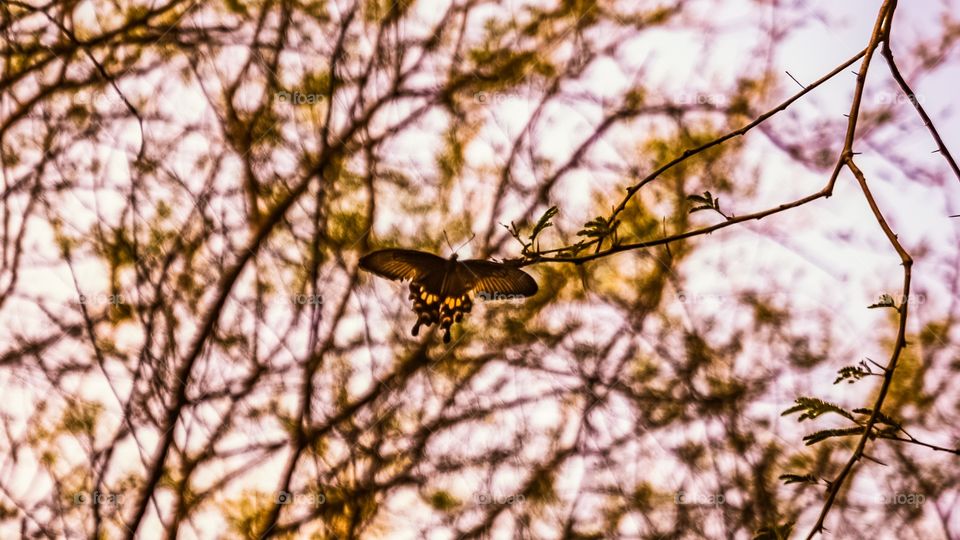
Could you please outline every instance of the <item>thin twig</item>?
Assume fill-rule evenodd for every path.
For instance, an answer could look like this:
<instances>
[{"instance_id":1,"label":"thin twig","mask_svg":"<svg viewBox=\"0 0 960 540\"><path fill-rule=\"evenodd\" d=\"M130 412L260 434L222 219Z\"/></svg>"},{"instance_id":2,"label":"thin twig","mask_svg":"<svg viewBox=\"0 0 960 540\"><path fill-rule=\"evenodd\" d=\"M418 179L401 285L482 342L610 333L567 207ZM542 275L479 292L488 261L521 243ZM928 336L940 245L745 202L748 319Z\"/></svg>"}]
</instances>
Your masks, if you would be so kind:
<instances>
[{"instance_id":1,"label":"thin twig","mask_svg":"<svg viewBox=\"0 0 960 540\"><path fill-rule=\"evenodd\" d=\"M650 173L637 183L627 188L625 196L613 210L607 222L613 223L635 194L644 186L657 178L667 171L694 156L736 137L741 136L780 112L860 59L868 52L864 49L820 78L778 105L759 116L751 122L699 146L687 149L681 154ZM522 261L510 261L519 266L542 262L564 262L581 263L617 252L667 244L677 240L711 232L725 226L753 219L758 219L786 209L795 207L815 199L830 196L842 166L838 160L826 188L817 193L799 200L769 210L735 218L731 218L724 224L659 239L654 241L617 245L606 251L598 251L604 237L589 241L582 246L585 249L596 243L598 249L595 253L584 257L567 257L545 258L545 254L566 251L566 247L550 249L536 252L533 257Z\"/></svg>"},{"instance_id":2,"label":"thin twig","mask_svg":"<svg viewBox=\"0 0 960 540\"><path fill-rule=\"evenodd\" d=\"M515 266L521 267L533 264L552 262L557 263L570 263L579 264L621 252L669 244L676 241L703 235L743 222L753 220L759 220L765 217L798 207L818 199L830 196L829 184L819 191L796 200L771 208L753 213L730 218L716 224L648 241L615 245L603 251L575 257L543 257L517 262L513 261Z\"/></svg>"},{"instance_id":3,"label":"thin twig","mask_svg":"<svg viewBox=\"0 0 960 540\"><path fill-rule=\"evenodd\" d=\"M141 162L144 156L146 145L143 117L138 110L128 99L118 85L115 78L108 72L100 61L94 56L87 43L82 41L66 26L43 9L34 7L16 0L9 0L11 5L15 5L31 12L39 12L52 23L75 45L86 55L106 82L108 82L121 99L127 109L137 119L141 138L140 145L136 158L137 162Z\"/></svg>"},{"instance_id":4,"label":"thin twig","mask_svg":"<svg viewBox=\"0 0 960 540\"><path fill-rule=\"evenodd\" d=\"M913 91L902 75L894 59L890 41L893 20L892 13L896 7L897 1L893 0L891 12L882 41L881 54L886 60L892 76L914 106L938 147L937 151L943 155L956 177L960 182L960 167L944 143L938 131Z\"/></svg>"},{"instance_id":5,"label":"thin twig","mask_svg":"<svg viewBox=\"0 0 960 540\"><path fill-rule=\"evenodd\" d=\"M755 127L761 124L771 117L787 108L792 104L813 90L829 80L867 54L868 50L864 49L822 77L778 105L759 116L751 122L737 129L692 149L685 150L682 154L653 171L640 181L627 189L627 193L623 200L615 207L608 222L612 222L624 209L634 194L647 184L654 180L665 172L691 157L738 136L742 136Z\"/></svg>"},{"instance_id":6,"label":"thin twig","mask_svg":"<svg viewBox=\"0 0 960 540\"><path fill-rule=\"evenodd\" d=\"M908 434L907 433L907 438L900 437L893 435L880 435L880 438L913 444L926 447L934 450L960 455L960 449L952 448L954 449L939 446L921 441Z\"/></svg>"}]
</instances>

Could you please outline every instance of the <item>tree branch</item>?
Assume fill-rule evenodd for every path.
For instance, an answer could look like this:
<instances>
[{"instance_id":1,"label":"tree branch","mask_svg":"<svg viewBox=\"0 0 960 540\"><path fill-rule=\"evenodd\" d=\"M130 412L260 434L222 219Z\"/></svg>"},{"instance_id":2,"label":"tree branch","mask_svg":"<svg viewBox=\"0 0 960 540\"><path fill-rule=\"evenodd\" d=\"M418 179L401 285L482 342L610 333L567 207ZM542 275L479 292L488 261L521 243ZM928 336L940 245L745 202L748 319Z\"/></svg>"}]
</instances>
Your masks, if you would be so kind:
<instances>
[{"instance_id":1,"label":"tree branch","mask_svg":"<svg viewBox=\"0 0 960 540\"><path fill-rule=\"evenodd\" d=\"M895 61L890 43L893 19L892 14L896 7L897 1L893 0L889 19L882 40L881 54L886 60L892 76L913 105L937 145L939 153L944 157L956 177L960 182L960 167L944 143L938 131L917 97L902 75Z\"/></svg>"}]
</instances>

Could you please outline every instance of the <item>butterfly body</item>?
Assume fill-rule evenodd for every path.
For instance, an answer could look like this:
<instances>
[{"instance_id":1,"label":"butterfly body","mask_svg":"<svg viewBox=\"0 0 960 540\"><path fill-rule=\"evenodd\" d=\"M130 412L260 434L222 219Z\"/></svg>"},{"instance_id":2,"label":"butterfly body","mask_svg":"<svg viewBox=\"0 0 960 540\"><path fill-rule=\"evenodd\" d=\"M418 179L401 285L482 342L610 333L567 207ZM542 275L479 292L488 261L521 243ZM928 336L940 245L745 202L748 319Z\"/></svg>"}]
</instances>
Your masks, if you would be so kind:
<instances>
[{"instance_id":1,"label":"butterfly body","mask_svg":"<svg viewBox=\"0 0 960 540\"><path fill-rule=\"evenodd\" d=\"M465 314L471 311L473 303L469 293L477 293L486 298L507 298L534 295L539 288L531 276L516 268L500 263L477 259L459 261L455 253L448 260L422 251L400 249L383 249L366 255L360 259L360 268L389 279L411 282L409 299L413 301L413 308L419 319L411 331L416 336L421 325L439 324L444 331L444 341L449 342L451 325L460 322Z\"/></svg>"}]
</instances>

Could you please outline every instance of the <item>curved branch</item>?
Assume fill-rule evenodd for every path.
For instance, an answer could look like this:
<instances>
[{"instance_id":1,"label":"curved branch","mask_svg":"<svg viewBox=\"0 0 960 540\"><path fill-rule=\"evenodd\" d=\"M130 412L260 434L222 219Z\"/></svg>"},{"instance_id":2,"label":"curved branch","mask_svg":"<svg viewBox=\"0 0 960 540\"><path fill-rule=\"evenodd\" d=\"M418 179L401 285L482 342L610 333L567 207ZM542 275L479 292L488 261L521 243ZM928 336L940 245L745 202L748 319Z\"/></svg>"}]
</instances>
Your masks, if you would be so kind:
<instances>
[{"instance_id":1,"label":"curved branch","mask_svg":"<svg viewBox=\"0 0 960 540\"><path fill-rule=\"evenodd\" d=\"M891 9L891 14L882 41L881 54L886 60L892 76L913 105L938 147L938 151L945 159L956 177L960 182L960 167L944 143L933 122L920 103L917 97L902 75L895 61L890 44L890 37L892 29L892 14L896 6L896 0L894 0Z\"/></svg>"},{"instance_id":2,"label":"curved branch","mask_svg":"<svg viewBox=\"0 0 960 540\"><path fill-rule=\"evenodd\" d=\"M828 197L832 194L832 183L828 183L824 188L819 191L796 200L765 210L730 218L725 221L709 226L648 241L615 245L606 250L575 257L540 257L515 263L517 267L527 266L532 264L552 262L580 264L621 252L652 247L669 244L676 241L703 235L746 221L756 220L794 208L798 207L818 199Z\"/></svg>"}]
</instances>

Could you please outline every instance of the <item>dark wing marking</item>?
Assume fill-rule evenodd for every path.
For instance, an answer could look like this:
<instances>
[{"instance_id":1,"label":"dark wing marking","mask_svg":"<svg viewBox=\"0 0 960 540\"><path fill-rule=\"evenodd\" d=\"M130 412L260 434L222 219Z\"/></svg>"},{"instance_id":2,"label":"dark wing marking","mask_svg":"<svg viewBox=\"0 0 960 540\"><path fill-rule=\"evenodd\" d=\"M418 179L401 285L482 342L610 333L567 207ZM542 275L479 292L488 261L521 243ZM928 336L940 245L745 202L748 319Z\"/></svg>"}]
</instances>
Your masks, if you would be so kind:
<instances>
[{"instance_id":1,"label":"dark wing marking","mask_svg":"<svg viewBox=\"0 0 960 540\"><path fill-rule=\"evenodd\" d=\"M528 274L518 269L503 264L490 261L472 259L463 261L457 265L458 274L463 273L463 279L471 284L470 288L477 293L484 293L488 295L512 295L533 296L538 290L538 286L535 280Z\"/></svg>"},{"instance_id":2,"label":"dark wing marking","mask_svg":"<svg viewBox=\"0 0 960 540\"><path fill-rule=\"evenodd\" d=\"M362 269L392 280L406 280L419 281L432 272L443 269L447 261L441 257L428 253L414 250L400 249L384 249L369 253L361 258L359 264Z\"/></svg>"}]
</instances>

